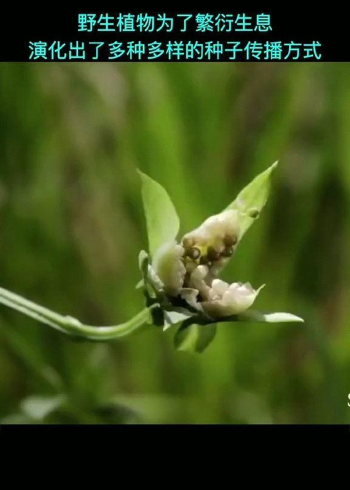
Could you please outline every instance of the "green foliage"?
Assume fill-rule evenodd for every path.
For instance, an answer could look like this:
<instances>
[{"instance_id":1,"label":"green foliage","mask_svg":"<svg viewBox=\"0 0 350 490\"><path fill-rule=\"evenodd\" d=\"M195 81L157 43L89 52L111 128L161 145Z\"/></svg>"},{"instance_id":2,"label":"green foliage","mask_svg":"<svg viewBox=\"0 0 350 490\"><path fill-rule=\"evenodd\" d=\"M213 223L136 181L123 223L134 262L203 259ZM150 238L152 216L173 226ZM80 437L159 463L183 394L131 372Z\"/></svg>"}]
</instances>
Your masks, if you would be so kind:
<instances>
[{"instance_id":1,"label":"green foliage","mask_svg":"<svg viewBox=\"0 0 350 490\"><path fill-rule=\"evenodd\" d=\"M213 212L218 212L252 179L279 158L271 200L238 249L237 254L225 272L227 279L268 284L259 298L259 308L265 310L290 309L307 320L304 324L223 323L210 347L200 356L187 356L175 351L171 342L172 328L164 333L156 328L128 342L98 345L75 342L3 307L0 312L0 419L22 421L44 413L36 403L24 404L27 399L52 397L66 402L47 414L43 422L107 423L132 421L186 423L350 423L348 403L350 362L349 247L350 140L350 67L345 64L238 64L70 64L2 64L0 80L0 284L58 311L101 325L118 324L138 312L143 295L134 288L140 277L136 256L146 243L137 168L157 179L167 189L181 218L181 232L189 231Z\"/></svg>"},{"instance_id":2,"label":"green foliage","mask_svg":"<svg viewBox=\"0 0 350 490\"><path fill-rule=\"evenodd\" d=\"M209 345L213 340L216 334L217 330L217 325L215 324L197 325L199 324L192 324L188 326L184 326L179 329L174 338L174 344L178 351L193 352L202 353Z\"/></svg>"},{"instance_id":3,"label":"green foliage","mask_svg":"<svg viewBox=\"0 0 350 490\"><path fill-rule=\"evenodd\" d=\"M295 322L303 323L304 321L303 319L295 315L288 313L282 312L278 312L265 314L258 311L252 310L254 309L250 309L240 315L240 321L251 321L272 323Z\"/></svg>"},{"instance_id":4,"label":"green foliage","mask_svg":"<svg viewBox=\"0 0 350 490\"><path fill-rule=\"evenodd\" d=\"M157 274L156 265L149 263L148 253L141 251L139 255L139 267L143 278L136 288L143 287L147 306L154 306L159 318L153 314L154 323L163 326L164 331L171 326L180 323L180 327L175 336L174 341L175 347L179 350L190 352L202 352L210 345L216 334L216 327L211 319L204 314L187 310L179 312L178 306L174 307L164 293L163 285ZM140 172L142 180L142 192L148 228L148 238L155 254L152 262L162 249L162 268L171 277L175 258L172 245L175 241L179 226L179 220L174 207L165 189L159 184L144 174ZM239 210L240 239L257 217L267 202L270 190L270 176L277 164L276 163L259 175L240 192L236 199L227 209ZM264 314L260 312L248 310L241 314L230 317L216 319L221 322L244 321L250 321L272 323L295 322L304 322L301 318L289 313L274 313ZM168 243L171 247L164 250L163 244L168 248ZM264 286L260 286L258 293Z\"/></svg>"},{"instance_id":5,"label":"green foliage","mask_svg":"<svg viewBox=\"0 0 350 490\"><path fill-rule=\"evenodd\" d=\"M267 202L269 196L271 185L271 177L272 173L277 166L277 162L259 175L242 190L234 201L229 205L227 209L239 210L240 240L246 232L257 218L259 217L260 213Z\"/></svg>"},{"instance_id":6,"label":"green foliage","mask_svg":"<svg viewBox=\"0 0 350 490\"><path fill-rule=\"evenodd\" d=\"M160 246L169 241L175 240L179 230L179 219L175 209L166 191L162 186L142 172L139 172L142 180L142 195L147 225L149 248L150 253L153 254Z\"/></svg>"}]
</instances>

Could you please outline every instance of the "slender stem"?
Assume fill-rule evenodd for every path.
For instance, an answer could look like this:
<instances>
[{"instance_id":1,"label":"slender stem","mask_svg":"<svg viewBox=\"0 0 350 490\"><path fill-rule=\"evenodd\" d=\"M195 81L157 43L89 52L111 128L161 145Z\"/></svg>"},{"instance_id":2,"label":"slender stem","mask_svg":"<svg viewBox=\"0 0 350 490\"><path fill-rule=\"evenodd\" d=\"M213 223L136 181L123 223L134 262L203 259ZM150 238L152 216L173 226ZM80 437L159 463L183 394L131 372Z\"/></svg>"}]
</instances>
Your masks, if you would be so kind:
<instances>
[{"instance_id":1,"label":"slender stem","mask_svg":"<svg viewBox=\"0 0 350 490\"><path fill-rule=\"evenodd\" d=\"M74 329L74 334L76 334L83 338L96 341L104 341L122 338L150 327L149 321L150 317L150 308L145 308L128 321L114 326L90 326L81 324L77 325L75 324L76 320L67 316L68 320L73 320L73 325L70 323L70 328Z\"/></svg>"},{"instance_id":2,"label":"slender stem","mask_svg":"<svg viewBox=\"0 0 350 490\"><path fill-rule=\"evenodd\" d=\"M128 321L114 326L92 326L83 324L78 320L69 316L64 316L50 310L9 291L0 287L0 303L5 305L55 329L61 332L71 336L89 340L100 341L105 341L125 337L145 327L150 317L150 312L149 308L145 308L134 317Z\"/></svg>"}]
</instances>

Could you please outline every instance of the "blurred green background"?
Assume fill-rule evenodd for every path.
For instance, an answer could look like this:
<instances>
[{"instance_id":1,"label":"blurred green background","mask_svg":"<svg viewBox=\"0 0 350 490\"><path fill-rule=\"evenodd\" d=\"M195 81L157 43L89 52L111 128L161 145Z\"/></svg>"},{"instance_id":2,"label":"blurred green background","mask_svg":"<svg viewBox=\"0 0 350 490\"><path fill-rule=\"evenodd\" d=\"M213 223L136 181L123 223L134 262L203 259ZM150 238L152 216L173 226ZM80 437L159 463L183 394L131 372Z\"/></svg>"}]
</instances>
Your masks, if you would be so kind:
<instances>
[{"instance_id":1,"label":"blurred green background","mask_svg":"<svg viewBox=\"0 0 350 490\"><path fill-rule=\"evenodd\" d=\"M0 420L5 423L29 422L64 423L349 423L350 361L350 64L315 63L117 64L1 64L0 70L0 285L62 313L69 314L92 324L114 324L127 319L142 308L142 294L134 288L139 279L137 260L139 250L147 246L137 167L165 185L177 208L184 233L231 202L240 189L275 160L280 160L270 201L258 221L243 240L225 276L233 281L251 281L254 286L267 285L256 304L262 311L288 311L305 317L306 324L221 324L217 338L201 356L175 352L171 336L154 329L128 341L100 344L75 342L19 314L0 306Z\"/></svg>"}]
</instances>

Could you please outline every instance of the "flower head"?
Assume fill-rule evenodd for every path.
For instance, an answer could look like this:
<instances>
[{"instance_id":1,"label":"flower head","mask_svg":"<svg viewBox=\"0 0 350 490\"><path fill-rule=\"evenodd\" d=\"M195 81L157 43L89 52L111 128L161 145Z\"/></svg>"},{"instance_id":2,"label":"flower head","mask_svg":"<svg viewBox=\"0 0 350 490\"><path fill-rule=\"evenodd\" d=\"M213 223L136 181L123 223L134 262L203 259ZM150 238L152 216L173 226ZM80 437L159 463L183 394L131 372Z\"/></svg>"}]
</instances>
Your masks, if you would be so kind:
<instances>
[{"instance_id":1,"label":"flower head","mask_svg":"<svg viewBox=\"0 0 350 490\"><path fill-rule=\"evenodd\" d=\"M163 244L155 253L152 261L151 270L158 293L166 295L168 301L172 304L182 302L182 306L191 308L202 314L214 319L241 313L252 305L261 288L256 291L248 284L235 283L229 284L219 279L217 275L235 253L239 237L239 210L227 210L205 220L199 227L185 235L179 245L174 241Z\"/></svg>"},{"instance_id":2,"label":"flower head","mask_svg":"<svg viewBox=\"0 0 350 490\"><path fill-rule=\"evenodd\" d=\"M178 241L176 239L179 228L179 221L174 207L164 189L152 179L142 174L143 186L143 195L150 243L151 261L143 251L140 262L143 275L143 283L148 304L157 305L161 315L161 324L166 328L172 324L182 323L177 338L183 341L190 326L197 324L195 333L192 337L200 340L194 350L203 349L212 338L206 325L232 320L239 321L302 321L298 316L279 313L265 315L250 309L263 286L256 290L248 283L234 282L230 284L218 278L222 269L235 254L238 245L244 234L258 217L267 200L270 184L270 177L276 163L250 183L230 206L223 211L208 218L199 226L186 234ZM188 347L188 338L184 344ZM154 206L157 201L160 207Z\"/></svg>"}]
</instances>

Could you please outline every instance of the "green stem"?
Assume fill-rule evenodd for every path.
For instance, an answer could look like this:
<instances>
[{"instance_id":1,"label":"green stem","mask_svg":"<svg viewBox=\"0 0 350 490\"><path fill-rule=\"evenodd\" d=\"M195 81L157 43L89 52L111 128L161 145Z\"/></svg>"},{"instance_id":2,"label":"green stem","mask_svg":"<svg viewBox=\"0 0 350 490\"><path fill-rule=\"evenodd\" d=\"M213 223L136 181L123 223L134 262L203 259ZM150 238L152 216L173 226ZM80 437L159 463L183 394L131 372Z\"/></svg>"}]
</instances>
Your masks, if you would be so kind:
<instances>
[{"instance_id":1,"label":"green stem","mask_svg":"<svg viewBox=\"0 0 350 490\"><path fill-rule=\"evenodd\" d=\"M149 308L145 308L134 317L125 323L113 326L91 326L82 324L79 320L69 316L63 316L9 291L0 287L0 303L5 305L55 329L61 332L74 337L88 340L99 341L104 341L122 338L138 331L146 326L151 316Z\"/></svg>"}]
</instances>

